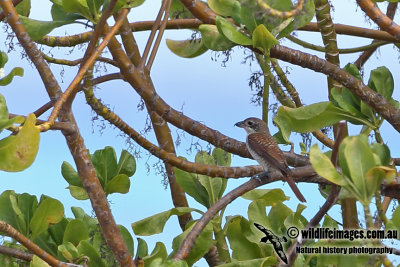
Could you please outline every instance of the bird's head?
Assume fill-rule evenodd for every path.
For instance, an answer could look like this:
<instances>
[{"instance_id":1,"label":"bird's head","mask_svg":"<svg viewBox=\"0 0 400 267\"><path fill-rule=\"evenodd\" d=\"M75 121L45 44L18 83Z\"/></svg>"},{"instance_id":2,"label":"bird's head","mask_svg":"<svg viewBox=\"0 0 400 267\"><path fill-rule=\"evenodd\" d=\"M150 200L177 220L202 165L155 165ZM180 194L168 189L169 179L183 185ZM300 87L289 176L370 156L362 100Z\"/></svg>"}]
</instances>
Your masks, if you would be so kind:
<instances>
[{"instance_id":1,"label":"bird's head","mask_svg":"<svg viewBox=\"0 0 400 267\"><path fill-rule=\"evenodd\" d=\"M266 123L262 120L257 118L251 117L249 118L248 118L235 124L235 126L245 129L248 135L249 134L259 132L265 132L269 133L268 127Z\"/></svg>"}]
</instances>

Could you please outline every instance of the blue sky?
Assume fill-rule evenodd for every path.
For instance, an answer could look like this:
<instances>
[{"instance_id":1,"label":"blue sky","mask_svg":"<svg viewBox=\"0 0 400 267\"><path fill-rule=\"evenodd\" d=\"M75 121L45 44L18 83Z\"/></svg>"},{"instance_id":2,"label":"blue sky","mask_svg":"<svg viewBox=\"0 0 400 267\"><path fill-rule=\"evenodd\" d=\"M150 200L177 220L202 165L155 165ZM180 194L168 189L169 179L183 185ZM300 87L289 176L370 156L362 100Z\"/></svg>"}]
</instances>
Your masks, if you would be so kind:
<instances>
[{"instance_id":1,"label":"blue sky","mask_svg":"<svg viewBox=\"0 0 400 267\"><path fill-rule=\"evenodd\" d=\"M226 67L221 66L222 55L215 61L210 59L216 55L210 51L197 58L191 59L179 58L170 52L163 41L153 66L151 74L157 91L171 106L196 120L204 123L210 127L239 140L245 140L245 132L233 126L235 122L251 116L261 117L261 108L250 103L251 93L248 83L251 71L256 71L257 67L241 64L244 49L235 49L233 54ZM40 149L34 164L25 171L17 173L0 172L0 192L11 188L18 193L26 192L38 196L45 194L60 200L64 204L67 216L72 216L69 207L80 206L90 214L92 210L89 201L78 201L71 197L60 171L62 162L74 163L61 133L54 131L49 131L41 134ZM173 207L169 190L163 188L161 175L156 175L154 170L147 171L146 163L151 166L158 161L142 149L142 158L137 160L137 171L131 179L131 190L127 195L110 195L111 207L117 223L125 225L131 232L131 223L156 213L164 211ZM0 93L5 96L10 113L25 115L35 110L49 100L36 70L25 60L21 60L20 47L16 51L9 54L10 61L6 66L6 70L18 65L24 67L25 75L21 78L17 77L10 86L0 88ZM92 122L93 113L88 107L82 94L78 95L72 107L87 147L93 152L106 146L113 146L119 156L120 150L128 148L125 137L120 137L120 132L106 123L107 128L100 134L100 121ZM136 110L140 100L129 85L120 81L101 84L95 94L137 130L143 129L146 118L146 112ZM287 66L290 71L289 78L298 90L304 103L308 104L327 100L326 78L321 74L282 62L283 67ZM349 25L377 28L367 23L361 10L356 10L355 2L348 0L332 1L335 8L333 16L335 22ZM395 80L394 98L399 100L398 75L398 57L394 56L392 46L387 45L374 54L365 67L366 82L371 69L385 65L391 70ZM151 251L156 241L161 241L170 249L172 242L172 238L181 232L176 218L172 218L167 224L163 234L145 238ZM300 188L309 201L303 214L308 218L315 214L324 201L318 194L316 185L302 184ZM161 2L148 0L141 6L131 11L130 20L153 20ZM384 139L392 150L392 157L400 157L399 143L396 138L399 134L385 122L381 130ZM50 20L50 1L33 1L31 17L42 20ZM77 72L76 68L65 67L64 77L60 77L61 67L52 65L53 71L64 90ZM346 48L368 44L372 40L338 35L339 48ZM225 215L246 214L249 201L238 199L227 208ZM192 141L198 140L186 133L181 144L177 149L178 154L193 160L195 153L187 154L186 150ZM298 202L287 185L279 181L263 188L282 188L292 199L286 204L295 209ZM55 48L50 51L60 58L77 59L83 52L76 49L71 55L65 50ZM164 37L177 40L190 38L191 31L166 31ZM298 32L299 37L315 44L322 44L320 35L316 33ZM82 26L67 26L51 33L51 35L64 35L66 31L70 34L82 30ZM241 166L255 163L254 161L233 156L232 166ZM142 52L149 32L134 34ZM341 56L341 67L358 58L358 54ZM247 180L245 179L229 181L227 192ZM340 209L336 206L328 213L336 219L340 220ZM299 135L293 134L291 138L298 153ZM304 50L286 40L281 44ZM354 126L349 132L356 135L360 128ZM0 45L0 50L7 51L2 37ZM155 144L154 134L150 133L146 136ZM190 206L200 208L189 196ZM171 126L172 135L176 138L176 128ZM271 132L275 133L278 129L271 125ZM46 119L50 113L46 113L40 119ZM308 52L323 57L322 53ZM107 66L110 73L116 71ZM207 143L199 142L206 148ZM286 151L290 147L281 147ZM203 262L197 266L204 266Z\"/></svg>"}]
</instances>

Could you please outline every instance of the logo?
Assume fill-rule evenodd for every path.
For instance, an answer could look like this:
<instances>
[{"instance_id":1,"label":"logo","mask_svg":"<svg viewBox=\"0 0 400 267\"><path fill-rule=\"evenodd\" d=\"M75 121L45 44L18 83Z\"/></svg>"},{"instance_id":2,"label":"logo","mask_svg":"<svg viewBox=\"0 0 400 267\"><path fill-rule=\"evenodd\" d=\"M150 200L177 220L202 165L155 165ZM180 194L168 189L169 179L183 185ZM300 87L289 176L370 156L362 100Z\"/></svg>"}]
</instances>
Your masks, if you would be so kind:
<instances>
[{"instance_id":1,"label":"logo","mask_svg":"<svg viewBox=\"0 0 400 267\"><path fill-rule=\"evenodd\" d=\"M279 257L284 263L288 264L287 256L283 250L282 242L288 242L288 240L285 236L281 237L279 237L276 235L270 230L257 223L254 223L255 226L266 235L259 241L265 243L270 242L273 246L276 253Z\"/></svg>"}]
</instances>

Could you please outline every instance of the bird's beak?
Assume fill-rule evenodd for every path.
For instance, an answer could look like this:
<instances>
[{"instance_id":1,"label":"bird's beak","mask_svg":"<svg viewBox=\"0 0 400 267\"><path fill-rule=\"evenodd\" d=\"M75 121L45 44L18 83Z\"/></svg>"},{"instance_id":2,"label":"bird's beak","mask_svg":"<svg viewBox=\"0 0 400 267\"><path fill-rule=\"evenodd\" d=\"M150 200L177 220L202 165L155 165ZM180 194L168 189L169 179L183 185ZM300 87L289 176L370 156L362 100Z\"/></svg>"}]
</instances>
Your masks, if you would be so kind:
<instances>
[{"instance_id":1,"label":"bird's beak","mask_svg":"<svg viewBox=\"0 0 400 267\"><path fill-rule=\"evenodd\" d=\"M244 128L244 122L242 121L238 122L234 125L240 128Z\"/></svg>"}]
</instances>

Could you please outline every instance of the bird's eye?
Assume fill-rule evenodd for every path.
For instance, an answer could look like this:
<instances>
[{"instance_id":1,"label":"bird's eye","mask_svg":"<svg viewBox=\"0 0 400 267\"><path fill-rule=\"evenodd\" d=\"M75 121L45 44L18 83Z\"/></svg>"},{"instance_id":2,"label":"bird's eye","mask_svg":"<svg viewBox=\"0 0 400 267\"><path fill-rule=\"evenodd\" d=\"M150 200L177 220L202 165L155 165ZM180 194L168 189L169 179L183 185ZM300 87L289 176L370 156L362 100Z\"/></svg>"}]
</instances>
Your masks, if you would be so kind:
<instances>
[{"instance_id":1,"label":"bird's eye","mask_svg":"<svg viewBox=\"0 0 400 267\"><path fill-rule=\"evenodd\" d=\"M251 121L247 121L247 125L252 126L254 123Z\"/></svg>"}]
</instances>

